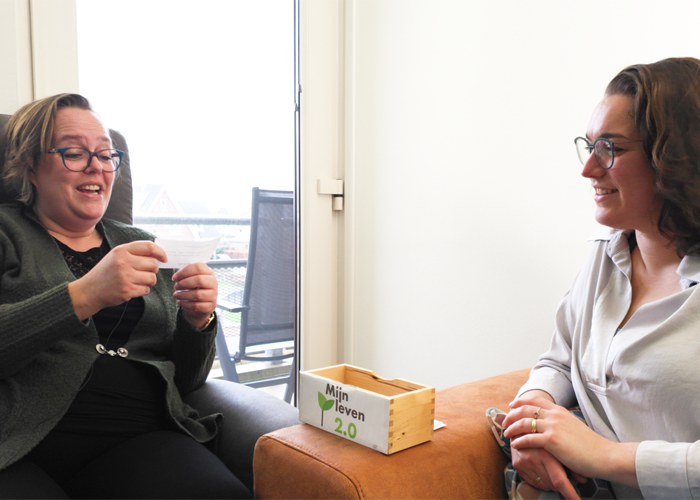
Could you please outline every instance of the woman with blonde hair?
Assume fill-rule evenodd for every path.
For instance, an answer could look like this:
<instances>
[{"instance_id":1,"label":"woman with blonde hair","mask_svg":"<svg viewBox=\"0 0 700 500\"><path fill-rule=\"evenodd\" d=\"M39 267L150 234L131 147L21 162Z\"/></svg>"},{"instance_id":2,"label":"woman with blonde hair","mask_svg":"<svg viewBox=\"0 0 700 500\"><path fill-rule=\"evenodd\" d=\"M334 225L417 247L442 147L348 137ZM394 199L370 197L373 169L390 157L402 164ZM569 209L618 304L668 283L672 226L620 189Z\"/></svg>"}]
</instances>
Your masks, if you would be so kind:
<instances>
[{"instance_id":1,"label":"woman with blonde hair","mask_svg":"<svg viewBox=\"0 0 700 500\"><path fill-rule=\"evenodd\" d=\"M6 128L6 162L3 176L17 201L0 206L0 498L247 498L252 494L211 451L221 415L200 416L182 401L182 397L204 384L215 355L217 281L212 271L203 263L192 264L175 272L158 266L168 258L148 232L103 217L124 152L114 148L107 130L83 96L63 93L27 105L14 114Z\"/></svg>"}]
</instances>

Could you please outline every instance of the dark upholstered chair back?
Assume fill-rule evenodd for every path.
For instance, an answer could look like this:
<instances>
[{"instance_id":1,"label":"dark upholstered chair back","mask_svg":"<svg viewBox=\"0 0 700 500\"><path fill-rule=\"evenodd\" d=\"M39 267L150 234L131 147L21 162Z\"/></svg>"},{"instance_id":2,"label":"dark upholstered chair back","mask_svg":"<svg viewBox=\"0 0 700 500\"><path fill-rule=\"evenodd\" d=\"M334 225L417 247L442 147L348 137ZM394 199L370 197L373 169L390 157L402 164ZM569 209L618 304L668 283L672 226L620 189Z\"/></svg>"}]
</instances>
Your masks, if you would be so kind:
<instances>
[{"instance_id":1,"label":"dark upholstered chair back","mask_svg":"<svg viewBox=\"0 0 700 500\"><path fill-rule=\"evenodd\" d=\"M110 133L114 147L126 152L113 187L112 195L110 201L105 217L129 224L133 222L133 191L128 148L124 137L118 131L110 130ZM3 170L5 161L5 152L6 146L5 127L11 116L9 115L0 114L0 173ZM0 204L15 200L5 187L0 177Z\"/></svg>"}]
</instances>

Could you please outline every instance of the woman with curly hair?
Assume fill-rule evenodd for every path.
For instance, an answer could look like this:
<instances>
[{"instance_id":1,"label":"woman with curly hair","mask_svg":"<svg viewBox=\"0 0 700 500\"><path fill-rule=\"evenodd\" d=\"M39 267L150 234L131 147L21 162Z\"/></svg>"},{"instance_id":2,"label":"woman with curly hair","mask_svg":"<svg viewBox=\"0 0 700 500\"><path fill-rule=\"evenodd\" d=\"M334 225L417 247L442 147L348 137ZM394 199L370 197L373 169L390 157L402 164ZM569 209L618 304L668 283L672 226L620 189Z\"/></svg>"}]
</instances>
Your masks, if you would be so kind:
<instances>
[{"instance_id":1,"label":"woman with curly hair","mask_svg":"<svg viewBox=\"0 0 700 500\"><path fill-rule=\"evenodd\" d=\"M617 498L692 498L700 493L700 296L695 286L700 280L700 60L692 58L670 58L655 63L630 66L614 77L592 116L585 137L576 138L577 151L583 164L582 175L591 181L596 207L596 221L606 227L593 237L591 254L557 310L555 331L548 352L541 356L503 421L505 438L509 438L514 468L531 487L558 492L571 499L579 496L573 485L594 477L610 481ZM578 405L586 424L566 409Z\"/></svg>"}]
</instances>

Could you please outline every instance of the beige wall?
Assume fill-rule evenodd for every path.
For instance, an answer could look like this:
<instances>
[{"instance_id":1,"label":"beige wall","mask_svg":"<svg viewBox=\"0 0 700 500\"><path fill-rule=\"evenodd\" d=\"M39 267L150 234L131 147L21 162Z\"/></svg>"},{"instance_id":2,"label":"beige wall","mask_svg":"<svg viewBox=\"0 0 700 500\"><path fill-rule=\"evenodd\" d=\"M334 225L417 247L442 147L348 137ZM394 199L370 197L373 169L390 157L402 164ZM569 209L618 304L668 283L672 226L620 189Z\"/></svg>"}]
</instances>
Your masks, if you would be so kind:
<instances>
[{"instance_id":1,"label":"beige wall","mask_svg":"<svg viewBox=\"0 0 700 500\"><path fill-rule=\"evenodd\" d=\"M602 2L520 1L484 2L456 0L347 0L346 5L346 95L348 99L346 145L347 212L346 245L346 360L388 376L444 387L532 365L549 344L555 308L573 280L587 252L586 239L595 229L589 182L581 177L573 137L584 134L590 114L609 80L625 65L679 55L700 56L700 40L697 36L698 3L633 1Z\"/></svg>"}]
</instances>

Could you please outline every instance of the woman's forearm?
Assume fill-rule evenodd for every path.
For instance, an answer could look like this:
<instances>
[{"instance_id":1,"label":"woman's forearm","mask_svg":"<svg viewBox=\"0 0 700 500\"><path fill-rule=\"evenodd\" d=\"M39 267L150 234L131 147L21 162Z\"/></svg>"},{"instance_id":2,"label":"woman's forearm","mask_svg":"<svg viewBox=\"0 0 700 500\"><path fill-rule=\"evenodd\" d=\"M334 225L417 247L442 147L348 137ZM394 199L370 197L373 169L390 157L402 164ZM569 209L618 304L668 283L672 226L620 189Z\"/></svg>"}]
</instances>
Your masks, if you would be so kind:
<instances>
[{"instance_id":1,"label":"woman's forearm","mask_svg":"<svg viewBox=\"0 0 700 500\"><path fill-rule=\"evenodd\" d=\"M640 488L637 478L635 460L636 453L639 443L620 443L609 441L602 455L603 457L607 457L602 461L600 469L595 476L613 482L620 483L638 489Z\"/></svg>"},{"instance_id":2,"label":"woman's forearm","mask_svg":"<svg viewBox=\"0 0 700 500\"><path fill-rule=\"evenodd\" d=\"M76 316L82 321L84 321L100 310L100 306L96 305L94 299L89 292L86 292L85 288L81 286L82 284L81 280L77 280L68 284L68 291L71 298Z\"/></svg>"}]
</instances>

